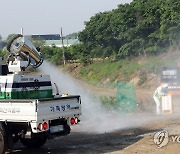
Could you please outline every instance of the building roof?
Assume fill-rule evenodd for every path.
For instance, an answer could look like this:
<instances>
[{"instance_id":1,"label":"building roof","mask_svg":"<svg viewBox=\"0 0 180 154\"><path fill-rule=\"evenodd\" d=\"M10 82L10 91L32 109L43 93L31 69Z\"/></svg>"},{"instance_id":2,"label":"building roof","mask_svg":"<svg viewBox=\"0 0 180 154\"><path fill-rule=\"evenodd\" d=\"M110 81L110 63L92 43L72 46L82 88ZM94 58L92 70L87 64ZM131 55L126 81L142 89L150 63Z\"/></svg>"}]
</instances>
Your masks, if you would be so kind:
<instances>
[{"instance_id":1,"label":"building roof","mask_svg":"<svg viewBox=\"0 0 180 154\"><path fill-rule=\"evenodd\" d=\"M60 34L45 34L41 35L37 34L38 35L27 35L25 36L29 39L39 39L39 38L45 41L45 46L50 46L54 45L58 47L62 47L62 42ZM78 37L76 36L64 36L63 38L64 46L67 46L79 44Z\"/></svg>"},{"instance_id":2,"label":"building roof","mask_svg":"<svg viewBox=\"0 0 180 154\"><path fill-rule=\"evenodd\" d=\"M32 35L26 35L27 38L34 39L39 39L39 38L43 40L60 40L61 38L60 34L42 34L44 35L38 34L34 34ZM77 36L70 36L66 35L68 36L63 36L63 39L77 39Z\"/></svg>"},{"instance_id":3,"label":"building roof","mask_svg":"<svg viewBox=\"0 0 180 154\"><path fill-rule=\"evenodd\" d=\"M60 40L46 40L45 42L45 46L50 46L54 45L58 47L62 47L62 41ZM63 40L64 46L67 46L79 44L79 43L78 39L65 39Z\"/></svg>"}]
</instances>

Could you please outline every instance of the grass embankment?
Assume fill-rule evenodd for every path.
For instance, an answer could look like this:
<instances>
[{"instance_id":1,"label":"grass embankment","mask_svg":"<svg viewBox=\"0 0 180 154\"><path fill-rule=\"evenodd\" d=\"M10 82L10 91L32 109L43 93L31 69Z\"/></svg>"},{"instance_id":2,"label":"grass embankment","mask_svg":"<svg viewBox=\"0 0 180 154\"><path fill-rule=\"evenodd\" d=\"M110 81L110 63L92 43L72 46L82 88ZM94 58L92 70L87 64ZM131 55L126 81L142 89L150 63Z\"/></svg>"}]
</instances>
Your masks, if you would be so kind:
<instances>
[{"instance_id":1,"label":"grass embankment","mask_svg":"<svg viewBox=\"0 0 180 154\"><path fill-rule=\"evenodd\" d=\"M144 58L137 58L129 60L130 59L126 59L113 62L109 60L93 62L93 63L87 66L77 65L78 66L74 68L73 69L71 64L71 66L67 66L66 69L73 74L78 78L90 84L97 85L95 86L110 87L116 87L116 85L117 81L128 82L132 81L132 80L136 79L136 86L143 86L150 76L151 75L158 76L160 75L160 71L162 66L175 66L179 60L180 59L178 55L173 53L173 54L168 53L166 54L152 57Z\"/></svg>"},{"instance_id":2,"label":"grass embankment","mask_svg":"<svg viewBox=\"0 0 180 154\"><path fill-rule=\"evenodd\" d=\"M101 62L95 62L92 64L83 68L79 73L77 76L77 77L82 79L92 84L99 85L104 85L109 86L114 85L114 83L120 80L123 81L129 81L135 72L137 72L140 68L141 70L141 65L140 65L134 60L128 61L130 60L123 60L121 61L113 62L109 61Z\"/></svg>"}]
</instances>

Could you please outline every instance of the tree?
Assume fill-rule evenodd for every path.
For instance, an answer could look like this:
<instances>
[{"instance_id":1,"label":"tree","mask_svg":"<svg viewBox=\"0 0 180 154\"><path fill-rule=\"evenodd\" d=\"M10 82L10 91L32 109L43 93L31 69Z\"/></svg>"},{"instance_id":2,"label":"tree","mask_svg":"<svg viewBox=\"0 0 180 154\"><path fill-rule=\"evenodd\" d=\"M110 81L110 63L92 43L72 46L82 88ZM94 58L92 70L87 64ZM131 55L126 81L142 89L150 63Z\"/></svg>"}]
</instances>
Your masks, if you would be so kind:
<instances>
[{"instance_id":1,"label":"tree","mask_svg":"<svg viewBox=\"0 0 180 154\"><path fill-rule=\"evenodd\" d=\"M6 43L2 40L2 36L0 34L0 50L3 49L6 45Z\"/></svg>"},{"instance_id":2,"label":"tree","mask_svg":"<svg viewBox=\"0 0 180 154\"><path fill-rule=\"evenodd\" d=\"M53 47L43 46L41 49L41 51L46 59L47 59L53 63L57 65L61 64L62 62L62 49L57 47Z\"/></svg>"},{"instance_id":3,"label":"tree","mask_svg":"<svg viewBox=\"0 0 180 154\"><path fill-rule=\"evenodd\" d=\"M171 46L177 44L180 37L180 4L179 0L172 0L174 1L169 0L165 0L165 1L161 6L161 11L162 15L161 18L160 35L162 39L163 39L171 45Z\"/></svg>"},{"instance_id":4,"label":"tree","mask_svg":"<svg viewBox=\"0 0 180 154\"><path fill-rule=\"evenodd\" d=\"M43 39L39 37L40 38L32 38L31 40L34 46L37 47L41 47L45 45L45 40L43 40Z\"/></svg>"},{"instance_id":5,"label":"tree","mask_svg":"<svg viewBox=\"0 0 180 154\"><path fill-rule=\"evenodd\" d=\"M5 42L9 42L7 41L14 35L16 34L9 34L6 39Z\"/></svg>"},{"instance_id":6,"label":"tree","mask_svg":"<svg viewBox=\"0 0 180 154\"><path fill-rule=\"evenodd\" d=\"M169 46L174 45L178 46L180 35L180 0L158 0L154 1L150 0L134 0L131 4L118 5L118 8L111 11L96 14L95 16L91 17L89 21L85 23L85 29L79 33L79 40L85 45L87 49L93 52L92 56L100 54L94 53L100 51L96 50L100 47L105 48L103 49L109 48L116 53L120 57L135 56L142 55L155 54L166 51ZM108 51L104 50L102 51L102 56ZM113 52L110 53L113 54Z\"/></svg>"},{"instance_id":7,"label":"tree","mask_svg":"<svg viewBox=\"0 0 180 154\"><path fill-rule=\"evenodd\" d=\"M105 47L109 46L109 45L114 39L112 35L112 28L107 26L110 25L110 16L109 12L106 12L97 14L93 17L92 16L89 22L86 22L86 29L79 33L79 40L83 42L89 50L93 49L95 47L100 46Z\"/></svg>"}]
</instances>

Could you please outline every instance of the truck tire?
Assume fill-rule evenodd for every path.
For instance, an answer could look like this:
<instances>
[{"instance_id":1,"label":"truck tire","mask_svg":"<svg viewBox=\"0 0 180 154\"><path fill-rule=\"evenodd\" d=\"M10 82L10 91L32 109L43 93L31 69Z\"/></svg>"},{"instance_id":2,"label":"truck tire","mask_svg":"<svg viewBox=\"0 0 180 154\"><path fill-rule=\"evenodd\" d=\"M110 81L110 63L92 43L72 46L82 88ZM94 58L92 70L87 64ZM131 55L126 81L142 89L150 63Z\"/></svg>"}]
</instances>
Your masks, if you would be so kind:
<instances>
[{"instance_id":1,"label":"truck tire","mask_svg":"<svg viewBox=\"0 0 180 154\"><path fill-rule=\"evenodd\" d=\"M10 133L8 133L7 129L5 129L1 123L0 126L0 154L6 153L4 152L9 150L8 149L12 150L11 149L13 148L12 135L11 137Z\"/></svg>"},{"instance_id":2,"label":"truck tire","mask_svg":"<svg viewBox=\"0 0 180 154\"><path fill-rule=\"evenodd\" d=\"M7 147L6 139L5 138L5 134L4 130L0 127L0 154L2 154L6 151L7 151L8 148Z\"/></svg>"},{"instance_id":3,"label":"truck tire","mask_svg":"<svg viewBox=\"0 0 180 154\"><path fill-rule=\"evenodd\" d=\"M30 139L24 138L20 138L21 143L25 146L29 148L38 148L42 146L46 143L47 139L47 136L39 136L41 137L37 137Z\"/></svg>"}]
</instances>

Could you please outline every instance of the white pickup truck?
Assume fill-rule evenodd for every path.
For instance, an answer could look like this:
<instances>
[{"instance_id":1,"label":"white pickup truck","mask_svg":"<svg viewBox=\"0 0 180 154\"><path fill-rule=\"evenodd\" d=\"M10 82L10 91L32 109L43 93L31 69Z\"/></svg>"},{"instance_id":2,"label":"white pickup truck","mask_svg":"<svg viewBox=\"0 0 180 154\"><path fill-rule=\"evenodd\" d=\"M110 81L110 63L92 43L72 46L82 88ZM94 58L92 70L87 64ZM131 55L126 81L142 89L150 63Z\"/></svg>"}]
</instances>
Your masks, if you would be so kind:
<instances>
[{"instance_id":1,"label":"white pickup truck","mask_svg":"<svg viewBox=\"0 0 180 154\"><path fill-rule=\"evenodd\" d=\"M80 121L79 117L81 114L81 103L80 96L71 96L59 97L51 99L13 99L9 99L0 100L0 153L2 153L6 150L12 148L13 144L20 140L22 144L30 148L37 148L45 144L47 139L51 139L58 136L66 135L70 133L70 126L76 124Z\"/></svg>"},{"instance_id":2,"label":"white pickup truck","mask_svg":"<svg viewBox=\"0 0 180 154\"><path fill-rule=\"evenodd\" d=\"M12 149L14 143L20 140L22 144L30 148L37 148L45 144L47 139L51 139L55 137L69 134L71 129L70 126L76 124L80 121L79 117L81 114L81 100L79 95L59 95L58 89L56 84L56 94L53 93L53 89L51 80L49 75L36 75L38 74L32 75L26 73L26 68L30 66L36 68L40 66L43 62L43 58L42 54L39 49L34 47L32 43L26 38L18 33L12 37L7 43L7 49L10 53L6 61L5 65L2 64L2 61L0 57L0 154L5 152L8 149Z\"/></svg>"}]
</instances>

